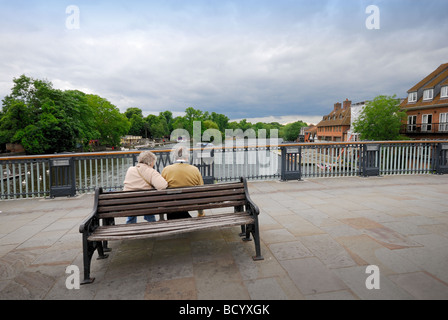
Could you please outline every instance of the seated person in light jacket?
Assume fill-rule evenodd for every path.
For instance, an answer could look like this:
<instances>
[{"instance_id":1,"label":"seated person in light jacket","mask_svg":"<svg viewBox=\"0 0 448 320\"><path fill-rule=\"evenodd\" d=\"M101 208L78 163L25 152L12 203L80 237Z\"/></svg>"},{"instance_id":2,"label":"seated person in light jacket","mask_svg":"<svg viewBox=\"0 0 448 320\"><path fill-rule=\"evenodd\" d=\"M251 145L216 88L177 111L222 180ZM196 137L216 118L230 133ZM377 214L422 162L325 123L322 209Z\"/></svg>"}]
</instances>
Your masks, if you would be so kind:
<instances>
[{"instance_id":1,"label":"seated person in light jacket","mask_svg":"<svg viewBox=\"0 0 448 320\"><path fill-rule=\"evenodd\" d=\"M143 151L138 157L138 165L131 167L127 171L124 183L124 191L150 190L153 189L162 190L168 188L168 183L154 168L157 158L151 151ZM148 215L143 218L150 223L156 221L154 215ZM137 223L137 217L128 217L126 223Z\"/></svg>"}]
</instances>

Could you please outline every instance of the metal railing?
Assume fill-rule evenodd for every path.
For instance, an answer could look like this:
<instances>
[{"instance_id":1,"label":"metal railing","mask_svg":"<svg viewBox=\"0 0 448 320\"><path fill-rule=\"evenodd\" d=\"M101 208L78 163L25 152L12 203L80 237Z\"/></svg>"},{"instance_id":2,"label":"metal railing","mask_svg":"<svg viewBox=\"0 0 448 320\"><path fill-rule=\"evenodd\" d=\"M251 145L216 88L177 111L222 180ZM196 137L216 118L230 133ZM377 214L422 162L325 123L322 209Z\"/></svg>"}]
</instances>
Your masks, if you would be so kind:
<instances>
[{"instance_id":1,"label":"metal railing","mask_svg":"<svg viewBox=\"0 0 448 320\"><path fill-rule=\"evenodd\" d=\"M435 170L434 155L436 151L436 146L441 142L431 141L420 142L398 141L396 142L368 142L346 143L316 144L301 144L301 164L302 176L303 178L354 176L364 175L367 168L363 167L363 159L367 158L369 153L374 153L371 165L378 169L379 175L408 174L427 174L431 173ZM368 146L378 146L378 148L372 151L368 150Z\"/></svg>"},{"instance_id":2,"label":"metal railing","mask_svg":"<svg viewBox=\"0 0 448 320\"><path fill-rule=\"evenodd\" d=\"M310 143L287 144L267 146L217 147L192 150L191 163L199 167L204 176L212 182L231 181L243 176L250 180L276 179L283 180L330 177L448 173L448 141L435 141L413 141ZM87 153L75 153L33 156L0 157L0 200L57 196L56 188L73 189L69 186L58 186L52 168L58 164L74 166L62 172L69 172L74 176L66 182L74 185L75 192L80 194L93 192L96 187L102 187L108 191L121 190L127 169L133 166L140 151ZM155 169L160 172L171 163L170 150L152 150L158 157ZM55 160L71 159L71 161L55 161Z\"/></svg>"},{"instance_id":3,"label":"metal railing","mask_svg":"<svg viewBox=\"0 0 448 320\"><path fill-rule=\"evenodd\" d=\"M409 124L403 125L401 128L400 133L405 134L444 134L444 135L448 134L448 122L442 122L440 123L429 123Z\"/></svg>"}]
</instances>

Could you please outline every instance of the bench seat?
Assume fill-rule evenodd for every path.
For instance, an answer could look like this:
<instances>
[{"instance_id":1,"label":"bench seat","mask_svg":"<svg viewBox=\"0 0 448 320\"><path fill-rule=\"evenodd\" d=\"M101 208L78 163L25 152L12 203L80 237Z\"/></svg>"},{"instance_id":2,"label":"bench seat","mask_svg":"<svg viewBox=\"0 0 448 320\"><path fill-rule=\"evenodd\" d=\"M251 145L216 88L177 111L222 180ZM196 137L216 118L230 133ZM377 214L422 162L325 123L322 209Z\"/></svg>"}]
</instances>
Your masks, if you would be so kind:
<instances>
[{"instance_id":1,"label":"bench seat","mask_svg":"<svg viewBox=\"0 0 448 320\"><path fill-rule=\"evenodd\" d=\"M169 236L182 233L211 229L218 227L240 226L254 223L254 219L249 213L245 212L237 216L233 213L208 215L204 217L196 217L187 219L183 219L159 221L157 223L145 222L134 224L128 224L108 226L100 226L88 237L88 241L104 241L121 240L140 239L164 236Z\"/></svg>"}]
</instances>

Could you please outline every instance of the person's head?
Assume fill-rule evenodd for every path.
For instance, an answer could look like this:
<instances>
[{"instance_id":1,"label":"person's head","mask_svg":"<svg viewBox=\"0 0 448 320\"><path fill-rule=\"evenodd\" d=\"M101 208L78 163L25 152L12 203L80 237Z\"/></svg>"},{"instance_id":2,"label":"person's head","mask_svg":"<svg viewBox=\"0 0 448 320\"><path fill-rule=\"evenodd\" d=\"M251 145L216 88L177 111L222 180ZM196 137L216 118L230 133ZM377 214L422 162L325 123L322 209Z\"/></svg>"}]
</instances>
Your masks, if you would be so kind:
<instances>
[{"instance_id":1,"label":"person's head","mask_svg":"<svg viewBox=\"0 0 448 320\"><path fill-rule=\"evenodd\" d=\"M149 166L154 167L155 164L157 160L157 156L150 151L145 151L141 153L140 153L137 159L139 164L140 163L146 164Z\"/></svg>"},{"instance_id":2,"label":"person's head","mask_svg":"<svg viewBox=\"0 0 448 320\"><path fill-rule=\"evenodd\" d=\"M188 162L190 154L189 148L185 146L181 146L176 148L175 148L173 152L173 158L174 162L179 161L183 161Z\"/></svg>"}]
</instances>

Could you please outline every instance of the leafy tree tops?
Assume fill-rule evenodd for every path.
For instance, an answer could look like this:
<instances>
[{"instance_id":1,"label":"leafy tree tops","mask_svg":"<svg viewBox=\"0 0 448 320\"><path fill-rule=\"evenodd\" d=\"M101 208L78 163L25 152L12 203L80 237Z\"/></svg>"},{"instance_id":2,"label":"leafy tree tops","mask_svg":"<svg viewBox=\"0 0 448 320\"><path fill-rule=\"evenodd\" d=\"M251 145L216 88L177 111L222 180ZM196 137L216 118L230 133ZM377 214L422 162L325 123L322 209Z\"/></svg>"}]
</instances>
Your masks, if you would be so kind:
<instances>
[{"instance_id":1,"label":"leafy tree tops","mask_svg":"<svg viewBox=\"0 0 448 320\"><path fill-rule=\"evenodd\" d=\"M253 124L244 119L238 122L229 122L229 118L223 114L211 113L190 107L185 110L185 115L174 117L171 111L164 111L156 115L143 116L142 109L135 107L129 108L123 113L109 101L97 95L87 94L77 90L59 90L54 88L51 82L22 75L12 80L14 84L9 95L2 100L2 108L0 112L0 150L8 143L21 143L28 154L40 154L72 151L81 147L88 148L90 140L98 140L102 145L116 146L120 145L120 138L127 134L141 136L148 138L159 138L169 136L174 129L185 129L192 134L194 121L200 121L202 130L211 129L218 129L224 135L226 129L256 130L265 129L268 137L271 129L279 129L279 136L287 140L295 140L302 126L306 126L305 122L299 121L285 126L275 122L271 123L260 123Z\"/></svg>"},{"instance_id":2,"label":"leafy tree tops","mask_svg":"<svg viewBox=\"0 0 448 320\"><path fill-rule=\"evenodd\" d=\"M2 100L2 110L0 114L0 144L13 143L21 143L28 154L54 153L73 150L81 146L88 146L90 140L101 139L105 144L118 145L120 141L120 137L129 131L129 121L120 113L119 109L103 98L74 90L61 91L53 88L52 84L48 81L35 79L23 75L13 80L14 84L10 94Z\"/></svg>"}]
</instances>

